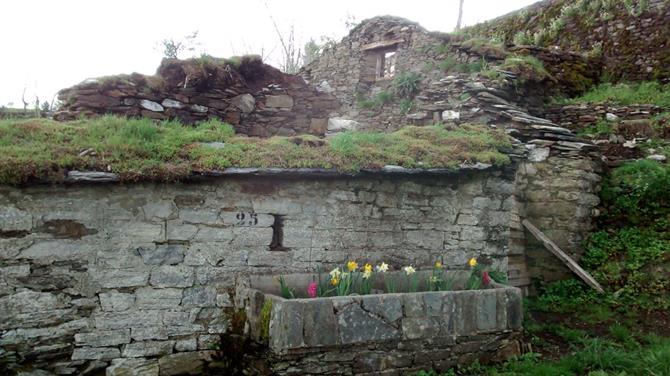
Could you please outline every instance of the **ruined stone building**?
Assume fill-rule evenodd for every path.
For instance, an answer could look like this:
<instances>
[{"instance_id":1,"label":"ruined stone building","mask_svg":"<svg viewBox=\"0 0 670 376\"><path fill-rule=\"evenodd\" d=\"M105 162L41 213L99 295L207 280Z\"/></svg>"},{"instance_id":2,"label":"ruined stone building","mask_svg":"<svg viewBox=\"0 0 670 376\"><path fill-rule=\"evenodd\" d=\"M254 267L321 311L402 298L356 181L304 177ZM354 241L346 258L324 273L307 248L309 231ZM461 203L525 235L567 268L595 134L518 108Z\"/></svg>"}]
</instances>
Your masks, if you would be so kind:
<instances>
[{"instance_id":1,"label":"ruined stone building","mask_svg":"<svg viewBox=\"0 0 670 376\"><path fill-rule=\"evenodd\" d=\"M383 345L342 337L326 346L309 338L320 328L303 329L305 338L278 338L290 354L269 365L243 353L250 333L261 336L246 317L261 309L249 289L258 276L315 272L317 265L332 266L351 258L428 269L438 257L455 269L464 268L469 257L478 258L507 273L509 284L528 293L533 281L563 279L570 271L525 231L520 221L527 218L570 255L578 260L598 202L601 163L598 148L557 124L562 118L555 114L545 117L544 106L552 93L580 90L567 76L597 82L602 66L585 56L542 47L514 46L495 48L466 41L464 37L426 31L419 24L395 17L377 17L363 22L295 76L284 74L252 57L230 60L204 58L185 61L164 60L154 77L135 74L91 80L60 92L64 105L55 118L63 120L108 113L195 122L213 118L231 123L237 133L255 137L312 135L322 138L348 130L392 132L407 125L426 126L439 123L454 129L471 122L506 131L514 143L504 152L512 162L502 167L463 160L457 168L425 170L391 166L355 173L321 169L236 168L198 173L182 182L166 184L147 181L120 185L114 172L65 171L61 185L0 186L0 314L0 349L16 362L60 374L75 374L86 369L111 375L203 372L222 363L214 349L224 349L230 361L247 364L259 374L338 373L337 366L351 373L399 372L451 366L471 355L470 347L480 349L476 355L491 360L520 352L515 293L479 297L487 308L461 312L482 315L459 344L450 343L447 325L436 346L451 346L459 356L438 358L421 344L408 352L395 346L408 339L402 325L381 323L362 306L348 315L383 329ZM533 56L543 62L547 75L502 69L493 76L475 75L451 67L498 67L519 56ZM428 318L431 307L425 299L418 304ZM401 306L396 321L412 318ZM302 311L289 318L315 317ZM406 90L399 90L399 76L406 80Z\"/></svg>"}]
</instances>

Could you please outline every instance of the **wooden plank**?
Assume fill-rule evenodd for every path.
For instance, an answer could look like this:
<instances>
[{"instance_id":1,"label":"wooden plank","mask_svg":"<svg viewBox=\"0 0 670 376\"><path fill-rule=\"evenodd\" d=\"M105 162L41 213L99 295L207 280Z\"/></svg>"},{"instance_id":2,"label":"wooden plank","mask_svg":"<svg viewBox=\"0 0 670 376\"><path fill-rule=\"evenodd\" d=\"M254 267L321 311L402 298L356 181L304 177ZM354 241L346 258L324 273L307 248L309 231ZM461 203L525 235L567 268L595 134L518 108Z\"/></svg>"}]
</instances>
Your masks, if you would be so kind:
<instances>
[{"instance_id":1,"label":"wooden plank","mask_svg":"<svg viewBox=\"0 0 670 376\"><path fill-rule=\"evenodd\" d=\"M384 48L392 47L396 45L404 42L404 39L400 38L397 39L389 40L370 43L362 46L361 50L365 51L377 49Z\"/></svg>"},{"instance_id":2,"label":"wooden plank","mask_svg":"<svg viewBox=\"0 0 670 376\"><path fill-rule=\"evenodd\" d=\"M570 257L563 251L527 219L523 219L522 223L538 240L542 242L544 246L563 262L566 266L581 278L584 282L597 291L604 294L604 291L600 284L587 272L583 269Z\"/></svg>"}]
</instances>

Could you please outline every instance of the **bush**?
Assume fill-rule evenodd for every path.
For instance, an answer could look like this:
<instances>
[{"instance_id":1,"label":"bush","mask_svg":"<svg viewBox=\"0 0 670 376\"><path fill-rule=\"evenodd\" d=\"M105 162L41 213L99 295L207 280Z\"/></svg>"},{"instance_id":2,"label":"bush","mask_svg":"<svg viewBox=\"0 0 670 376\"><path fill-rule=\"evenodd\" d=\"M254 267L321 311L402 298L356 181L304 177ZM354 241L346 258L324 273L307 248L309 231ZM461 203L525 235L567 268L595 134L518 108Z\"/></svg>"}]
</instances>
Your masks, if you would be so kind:
<instances>
[{"instance_id":1,"label":"bush","mask_svg":"<svg viewBox=\"0 0 670 376\"><path fill-rule=\"evenodd\" d=\"M418 86L421 79L419 74L414 72L404 72L397 75L394 80L393 83L395 94L402 98L410 99L414 97L419 90Z\"/></svg>"}]
</instances>

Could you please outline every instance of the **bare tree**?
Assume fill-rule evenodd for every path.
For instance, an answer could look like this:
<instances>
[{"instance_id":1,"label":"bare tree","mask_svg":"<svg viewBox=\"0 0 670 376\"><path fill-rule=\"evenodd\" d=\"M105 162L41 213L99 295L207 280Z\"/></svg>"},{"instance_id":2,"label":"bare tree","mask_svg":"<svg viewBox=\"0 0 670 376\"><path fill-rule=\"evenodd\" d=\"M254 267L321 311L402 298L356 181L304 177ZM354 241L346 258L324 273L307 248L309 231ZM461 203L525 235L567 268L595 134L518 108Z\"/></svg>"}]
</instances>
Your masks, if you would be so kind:
<instances>
[{"instance_id":1,"label":"bare tree","mask_svg":"<svg viewBox=\"0 0 670 376\"><path fill-rule=\"evenodd\" d=\"M286 37L280 30L274 18L271 13L267 2L263 2L268 12L268 14L279 39L282 50L282 61L280 64L280 68L283 72L291 74L296 74L303 63L303 56L301 48L297 46L295 39L294 25L292 23L288 34Z\"/></svg>"},{"instance_id":2,"label":"bare tree","mask_svg":"<svg viewBox=\"0 0 670 376\"><path fill-rule=\"evenodd\" d=\"M456 30L460 30L462 25L462 21L463 9L464 0L459 0L459 10L457 24L456 26Z\"/></svg>"}]
</instances>

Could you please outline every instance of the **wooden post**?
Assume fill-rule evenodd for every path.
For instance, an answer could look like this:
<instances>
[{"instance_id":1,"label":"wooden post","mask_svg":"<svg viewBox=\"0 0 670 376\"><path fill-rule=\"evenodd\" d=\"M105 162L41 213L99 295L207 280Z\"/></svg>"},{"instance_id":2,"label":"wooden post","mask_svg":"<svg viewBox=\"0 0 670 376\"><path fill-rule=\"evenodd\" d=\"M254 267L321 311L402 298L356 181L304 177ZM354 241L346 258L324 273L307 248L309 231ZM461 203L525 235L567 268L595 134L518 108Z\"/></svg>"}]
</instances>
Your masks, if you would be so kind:
<instances>
[{"instance_id":1,"label":"wooden post","mask_svg":"<svg viewBox=\"0 0 670 376\"><path fill-rule=\"evenodd\" d=\"M563 262L566 266L581 278L588 285L600 293L604 293L604 291L600 284L587 272L583 269L570 257L563 251L527 219L523 219L522 223L538 240L542 242L544 246Z\"/></svg>"}]
</instances>

